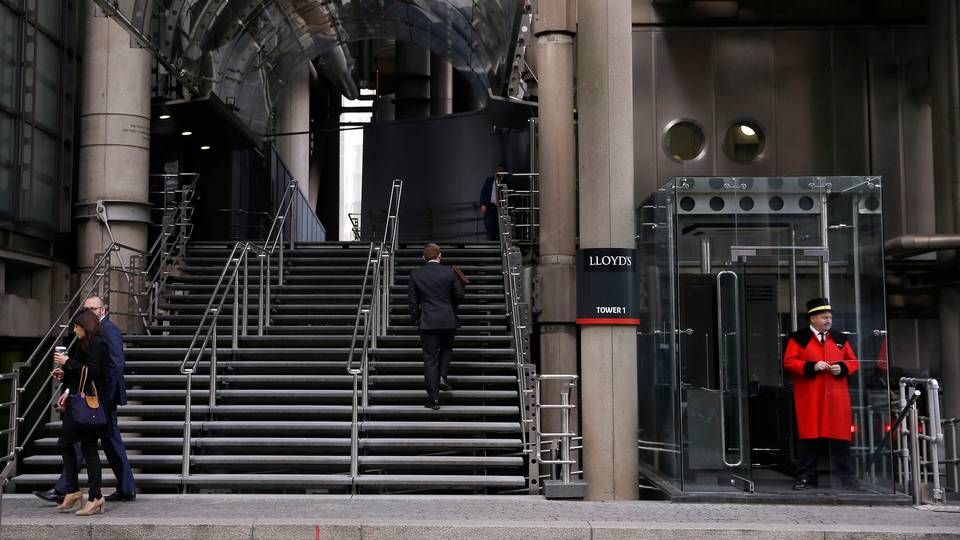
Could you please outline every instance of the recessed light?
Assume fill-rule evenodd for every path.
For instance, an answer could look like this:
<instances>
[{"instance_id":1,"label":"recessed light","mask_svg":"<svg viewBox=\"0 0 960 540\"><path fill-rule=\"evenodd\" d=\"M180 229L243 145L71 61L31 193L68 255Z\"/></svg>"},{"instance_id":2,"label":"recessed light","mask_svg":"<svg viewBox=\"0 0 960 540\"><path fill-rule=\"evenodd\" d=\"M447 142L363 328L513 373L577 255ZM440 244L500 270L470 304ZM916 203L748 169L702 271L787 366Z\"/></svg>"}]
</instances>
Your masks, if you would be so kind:
<instances>
[{"instance_id":1,"label":"recessed light","mask_svg":"<svg viewBox=\"0 0 960 540\"><path fill-rule=\"evenodd\" d=\"M740 132L747 137L752 137L756 135L756 131L750 126L742 123L739 127Z\"/></svg>"},{"instance_id":2,"label":"recessed light","mask_svg":"<svg viewBox=\"0 0 960 540\"><path fill-rule=\"evenodd\" d=\"M211 146L207 145L204 145L199 148L202 150L207 150L211 149Z\"/></svg>"},{"instance_id":3,"label":"recessed light","mask_svg":"<svg viewBox=\"0 0 960 540\"><path fill-rule=\"evenodd\" d=\"M167 114L163 114L158 117L161 120L171 119L171 115Z\"/></svg>"},{"instance_id":4,"label":"recessed light","mask_svg":"<svg viewBox=\"0 0 960 540\"><path fill-rule=\"evenodd\" d=\"M191 131L184 131L180 134L183 136L189 136L193 134Z\"/></svg>"}]
</instances>

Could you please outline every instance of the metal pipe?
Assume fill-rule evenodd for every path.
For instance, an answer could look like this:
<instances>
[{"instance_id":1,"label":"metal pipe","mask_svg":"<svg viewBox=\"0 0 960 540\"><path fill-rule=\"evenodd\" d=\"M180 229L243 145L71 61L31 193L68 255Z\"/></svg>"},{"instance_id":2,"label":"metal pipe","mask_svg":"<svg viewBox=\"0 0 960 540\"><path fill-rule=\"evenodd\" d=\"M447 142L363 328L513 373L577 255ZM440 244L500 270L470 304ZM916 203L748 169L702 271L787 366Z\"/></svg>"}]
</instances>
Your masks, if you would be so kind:
<instances>
[{"instance_id":1,"label":"metal pipe","mask_svg":"<svg viewBox=\"0 0 960 540\"><path fill-rule=\"evenodd\" d=\"M700 245L701 249L701 273L707 275L711 274L711 248L709 236L704 235L701 239Z\"/></svg>"},{"instance_id":2,"label":"metal pipe","mask_svg":"<svg viewBox=\"0 0 960 540\"><path fill-rule=\"evenodd\" d=\"M886 255L891 256L913 256L931 252L952 249L960 249L960 235L948 234L935 234L933 235L904 235L893 238L884 242L884 250Z\"/></svg>"},{"instance_id":3,"label":"metal pipe","mask_svg":"<svg viewBox=\"0 0 960 540\"><path fill-rule=\"evenodd\" d=\"M358 399L357 395L358 385L358 373L352 373L353 388L352 411L351 434L350 474L352 482L352 493L356 494L356 485L355 481L358 476L358 454L359 450L358 431Z\"/></svg>"},{"instance_id":4,"label":"metal pipe","mask_svg":"<svg viewBox=\"0 0 960 540\"><path fill-rule=\"evenodd\" d=\"M191 401L192 397L191 393L192 383L193 367L186 370L187 381L186 381L185 414L182 455L181 478L181 493L187 493L187 480L190 474L191 425L191 409L192 405Z\"/></svg>"},{"instance_id":5,"label":"metal pipe","mask_svg":"<svg viewBox=\"0 0 960 540\"><path fill-rule=\"evenodd\" d=\"M928 393L927 400L928 412L930 428L927 433L930 438L929 443L929 454L931 465L931 469L933 480L933 489L932 496L935 504L943 504L945 498L940 479L940 447L943 443L943 434L941 428L939 405L939 385L937 379L930 379L927 383L927 389Z\"/></svg>"},{"instance_id":6,"label":"metal pipe","mask_svg":"<svg viewBox=\"0 0 960 540\"><path fill-rule=\"evenodd\" d=\"M264 321L263 323L265 327L269 328L271 321L269 316L271 303L271 291L272 287L271 266L271 261L272 255L268 255L266 263L266 288L264 304L265 304L264 315Z\"/></svg>"},{"instance_id":7,"label":"metal pipe","mask_svg":"<svg viewBox=\"0 0 960 540\"><path fill-rule=\"evenodd\" d=\"M233 287L233 302L232 325L232 347L234 350L238 348L238 335L239 313L240 308L239 303L239 280L235 277L239 269L240 259L236 259L237 268L235 269L232 281ZM245 258L246 252L246 248L240 255L241 258ZM216 318L213 323L216 327Z\"/></svg>"},{"instance_id":8,"label":"metal pipe","mask_svg":"<svg viewBox=\"0 0 960 540\"><path fill-rule=\"evenodd\" d=\"M561 458L564 462L561 466L561 480L566 483L571 482L570 450L571 443L569 435L565 435L560 438L561 452ZM560 404L564 407L561 411L561 430L565 433L570 433L570 419L569 396L569 391L561 393L561 400Z\"/></svg>"},{"instance_id":9,"label":"metal pipe","mask_svg":"<svg viewBox=\"0 0 960 540\"><path fill-rule=\"evenodd\" d=\"M821 204L820 221L820 232L822 247L827 248L821 260L821 285L822 297L830 298L830 271L829 238L828 193L825 187L820 187L820 200Z\"/></svg>"},{"instance_id":10,"label":"metal pipe","mask_svg":"<svg viewBox=\"0 0 960 540\"><path fill-rule=\"evenodd\" d=\"M243 289L242 293L243 297L242 306L243 319L242 334L245 338L248 334L249 308L249 300L248 296L249 282L248 275L249 271L248 267L249 251L249 247L244 251L243 258Z\"/></svg>"},{"instance_id":11,"label":"metal pipe","mask_svg":"<svg viewBox=\"0 0 960 540\"><path fill-rule=\"evenodd\" d=\"M281 224L280 233L280 244L278 264L278 286L283 286L284 261L284 252L285 248L282 236L283 236L283 227ZM281 217L281 220L285 219L285 217Z\"/></svg>"},{"instance_id":12,"label":"metal pipe","mask_svg":"<svg viewBox=\"0 0 960 540\"><path fill-rule=\"evenodd\" d=\"M913 503L916 507L922 505L921 483L919 471L920 471L919 443L918 432L918 415L915 401L911 406L910 410L908 432L912 435L909 437L911 460L911 467L913 474L911 474Z\"/></svg>"},{"instance_id":13,"label":"metal pipe","mask_svg":"<svg viewBox=\"0 0 960 540\"><path fill-rule=\"evenodd\" d=\"M791 225L790 234L791 243L790 258L790 274L789 278L790 300L790 314L791 328L792 332L797 332L799 325L798 318L799 310L798 306L797 273L796 240L796 229L795 225Z\"/></svg>"},{"instance_id":14,"label":"metal pipe","mask_svg":"<svg viewBox=\"0 0 960 540\"><path fill-rule=\"evenodd\" d=\"M904 489L906 492L911 481L910 466L909 434L909 425L903 425L899 428L900 438L900 449L901 467L903 476L902 483ZM899 384L900 402L900 406L901 410L908 406L906 395L906 385L902 378Z\"/></svg>"},{"instance_id":15,"label":"metal pipe","mask_svg":"<svg viewBox=\"0 0 960 540\"><path fill-rule=\"evenodd\" d=\"M209 376L209 399L208 404L211 410L216 406L216 392L218 384L217 379L218 334L217 331L217 322L218 318L215 312L212 336L212 343Z\"/></svg>"},{"instance_id":16,"label":"metal pipe","mask_svg":"<svg viewBox=\"0 0 960 540\"><path fill-rule=\"evenodd\" d=\"M263 336L264 332L265 302L264 304L264 263L267 256L265 253L258 253L259 268L258 299L257 303L258 307L258 336Z\"/></svg>"},{"instance_id":17,"label":"metal pipe","mask_svg":"<svg viewBox=\"0 0 960 540\"><path fill-rule=\"evenodd\" d=\"M369 333L367 320L369 316L369 310L364 310L363 314L365 334L364 339L364 343L362 351L361 365L362 379L362 406L366 409L369 405L369 367L368 369L369 350L367 344L368 343L366 334Z\"/></svg>"}]
</instances>

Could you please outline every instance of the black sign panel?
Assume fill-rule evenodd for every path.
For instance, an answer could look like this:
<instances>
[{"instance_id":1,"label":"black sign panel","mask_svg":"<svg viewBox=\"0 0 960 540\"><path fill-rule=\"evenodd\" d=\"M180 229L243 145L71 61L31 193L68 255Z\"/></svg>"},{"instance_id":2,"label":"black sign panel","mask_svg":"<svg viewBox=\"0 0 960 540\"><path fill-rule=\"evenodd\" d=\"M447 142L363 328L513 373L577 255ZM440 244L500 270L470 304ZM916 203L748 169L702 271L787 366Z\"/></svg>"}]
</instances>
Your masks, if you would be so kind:
<instances>
[{"instance_id":1,"label":"black sign panel","mask_svg":"<svg viewBox=\"0 0 960 540\"><path fill-rule=\"evenodd\" d=\"M636 267L638 262L636 249L610 248L596 248L577 250L577 324L588 325L640 325L639 312L638 314Z\"/></svg>"}]
</instances>

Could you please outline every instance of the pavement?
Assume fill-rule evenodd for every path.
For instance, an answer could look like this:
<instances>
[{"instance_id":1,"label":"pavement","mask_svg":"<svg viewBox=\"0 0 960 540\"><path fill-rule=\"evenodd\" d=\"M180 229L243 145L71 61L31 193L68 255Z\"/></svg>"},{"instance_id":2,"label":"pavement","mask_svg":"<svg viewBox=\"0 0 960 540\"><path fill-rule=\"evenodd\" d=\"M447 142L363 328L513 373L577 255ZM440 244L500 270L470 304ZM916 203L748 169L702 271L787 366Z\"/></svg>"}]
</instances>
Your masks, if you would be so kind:
<instances>
[{"instance_id":1,"label":"pavement","mask_svg":"<svg viewBox=\"0 0 960 540\"><path fill-rule=\"evenodd\" d=\"M655 501L585 502L551 501L532 496L266 495L142 495L132 503L108 503L107 513L86 518L56 512L53 506L28 495L4 495L0 539L94 539L281 539L326 540L461 539L550 540L705 539L713 540L766 538L815 540L960 539L960 507L895 507L729 504L683 504Z\"/></svg>"}]
</instances>

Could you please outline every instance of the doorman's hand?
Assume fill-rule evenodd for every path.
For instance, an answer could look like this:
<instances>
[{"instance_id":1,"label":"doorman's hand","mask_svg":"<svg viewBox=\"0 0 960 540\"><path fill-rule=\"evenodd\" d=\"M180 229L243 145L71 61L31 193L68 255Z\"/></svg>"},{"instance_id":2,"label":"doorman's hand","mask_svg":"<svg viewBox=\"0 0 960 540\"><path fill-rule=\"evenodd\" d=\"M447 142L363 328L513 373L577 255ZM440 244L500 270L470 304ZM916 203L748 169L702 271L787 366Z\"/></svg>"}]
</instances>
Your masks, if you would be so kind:
<instances>
[{"instance_id":1,"label":"doorman's hand","mask_svg":"<svg viewBox=\"0 0 960 540\"><path fill-rule=\"evenodd\" d=\"M840 364L834 364L829 367L830 371L833 375L838 376L841 374L841 368Z\"/></svg>"},{"instance_id":2,"label":"doorman's hand","mask_svg":"<svg viewBox=\"0 0 960 540\"><path fill-rule=\"evenodd\" d=\"M827 362L823 361L818 361L815 365L814 370L816 371L820 371L829 370L830 366Z\"/></svg>"}]
</instances>

